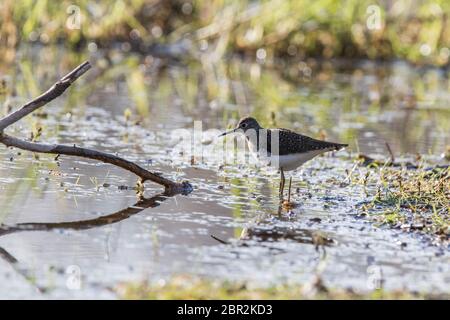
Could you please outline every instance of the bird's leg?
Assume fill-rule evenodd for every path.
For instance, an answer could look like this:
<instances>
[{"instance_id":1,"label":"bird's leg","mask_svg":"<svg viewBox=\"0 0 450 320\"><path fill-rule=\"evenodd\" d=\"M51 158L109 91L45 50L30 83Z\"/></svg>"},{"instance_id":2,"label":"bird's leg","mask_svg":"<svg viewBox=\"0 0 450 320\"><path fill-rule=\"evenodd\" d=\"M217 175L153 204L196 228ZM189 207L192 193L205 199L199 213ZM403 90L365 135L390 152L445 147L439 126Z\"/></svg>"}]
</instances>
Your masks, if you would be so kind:
<instances>
[{"instance_id":1,"label":"bird's leg","mask_svg":"<svg viewBox=\"0 0 450 320\"><path fill-rule=\"evenodd\" d=\"M282 185L282 181L280 177L279 192L279 197L281 201L282 199L282 191L281 193Z\"/></svg>"},{"instance_id":2,"label":"bird's leg","mask_svg":"<svg viewBox=\"0 0 450 320\"><path fill-rule=\"evenodd\" d=\"M289 181L288 196L288 203L290 203L291 192L292 176L291 176Z\"/></svg>"},{"instance_id":3,"label":"bird's leg","mask_svg":"<svg viewBox=\"0 0 450 320\"><path fill-rule=\"evenodd\" d=\"M284 188L285 184L285 177L284 172L282 168L280 168L281 177L280 184L280 200L283 201Z\"/></svg>"}]
</instances>

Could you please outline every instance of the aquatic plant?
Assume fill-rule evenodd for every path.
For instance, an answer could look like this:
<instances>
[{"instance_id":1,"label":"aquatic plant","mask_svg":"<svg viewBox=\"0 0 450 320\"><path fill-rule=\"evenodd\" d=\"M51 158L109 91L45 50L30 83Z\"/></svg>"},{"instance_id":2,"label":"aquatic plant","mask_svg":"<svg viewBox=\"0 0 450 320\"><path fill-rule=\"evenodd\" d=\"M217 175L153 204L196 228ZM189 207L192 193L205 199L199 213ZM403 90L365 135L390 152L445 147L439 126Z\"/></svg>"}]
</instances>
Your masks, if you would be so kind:
<instances>
[{"instance_id":1,"label":"aquatic plant","mask_svg":"<svg viewBox=\"0 0 450 320\"><path fill-rule=\"evenodd\" d=\"M370 178L366 178L361 182L365 185L371 185L375 192L371 201L361 206L361 212L368 214L369 218L387 226L401 229L408 232L417 232L432 235L437 244L447 244L450 240L450 169L448 165L426 167L422 164L417 167L410 165L408 169L406 165L398 167L392 165L392 163L382 166L375 165L376 174L372 174Z\"/></svg>"},{"instance_id":2,"label":"aquatic plant","mask_svg":"<svg viewBox=\"0 0 450 320\"><path fill-rule=\"evenodd\" d=\"M74 48L87 43L91 49L110 45L119 41L125 41L124 49L146 48L163 55L189 55L190 50L180 40L189 38L196 49L209 50L216 61L226 52L245 53L263 60L278 56L303 58L312 56L331 57L403 58L417 63L448 64L450 57L450 32L448 26L450 4L447 0L397 1L391 4L385 1L352 1L320 0L312 2L303 0L270 0L254 1L214 0L210 1L196 0L191 1L117 0L112 4L87 0L54 2L45 0L4 0L0 5L0 37L8 61L14 54L13 48L22 42L57 43L63 41ZM177 44L167 48L152 45L162 43Z\"/></svg>"}]
</instances>

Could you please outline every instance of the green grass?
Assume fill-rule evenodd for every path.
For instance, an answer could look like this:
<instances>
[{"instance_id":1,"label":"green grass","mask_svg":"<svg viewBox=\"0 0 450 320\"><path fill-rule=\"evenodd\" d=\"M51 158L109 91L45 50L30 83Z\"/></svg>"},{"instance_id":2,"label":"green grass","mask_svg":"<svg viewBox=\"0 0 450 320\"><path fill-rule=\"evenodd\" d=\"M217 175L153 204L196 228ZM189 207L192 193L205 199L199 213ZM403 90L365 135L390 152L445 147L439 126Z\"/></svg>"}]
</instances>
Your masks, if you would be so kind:
<instances>
[{"instance_id":1,"label":"green grass","mask_svg":"<svg viewBox=\"0 0 450 320\"><path fill-rule=\"evenodd\" d=\"M141 41L145 43L165 43L179 40L188 34L196 45L209 43L219 55L229 52L247 53L254 56L258 49L268 58L282 56L305 58L311 56L334 57L401 58L415 62L442 65L449 64L450 48L450 30L447 17L450 12L450 2L445 0L397 1L389 8L384 1L360 0L339 1L335 0L318 0L313 2L304 0L267 0L255 1L219 0L165 1L143 0L117 0L113 3L88 0L71 1L67 0L57 2L45 0L3 0L0 5L1 12L0 19L0 41L5 51L27 41L39 41L45 44L63 42L74 47L93 40L102 46L118 41ZM76 13L67 10L75 4L82 16L80 28L68 28L67 24ZM14 56L9 50L6 59Z\"/></svg>"},{"instance_id":2,"label":"green grass","mask_svg":"<svg viewBox=\"0 0 450 320\"><path fill-rule=\"evenodd\" d=\"M415 169L411 169L387 166L377 167L368 170L376 171L369 178L365 177L359 181L377 191L370 202L365 204L360 208L361 212L368 214L369 218L383 225L400 228L409 232L418 232L431 235L436 239L448 244L450 240L450 168L426 168L422 165Z\"/></svg>"},{"instance_id":3,"label":"green grass","mask_svg":"<svg viewBox=\"0 0 450 320\"><path fill-rule=\"evenodd\" d=\"M253 287L244 282L236 282L213 280L191 276L177 275L167 280L150 283L144 282L123 284L117 288L118 296L123 299L148 299L155 300L165 299L186 300L191 299L200 300L211 299L228 300L239 299L243 300L264 299L336 299L340 300L345 299L412 299L449 298L442 296L435 296L403 291L391 291L377 290L366 292L356 292L352 290L334 289L325 287L318 277L313 282L303 285L283 284L263 288L259 287Z\"/></svg>"}]
</instances>

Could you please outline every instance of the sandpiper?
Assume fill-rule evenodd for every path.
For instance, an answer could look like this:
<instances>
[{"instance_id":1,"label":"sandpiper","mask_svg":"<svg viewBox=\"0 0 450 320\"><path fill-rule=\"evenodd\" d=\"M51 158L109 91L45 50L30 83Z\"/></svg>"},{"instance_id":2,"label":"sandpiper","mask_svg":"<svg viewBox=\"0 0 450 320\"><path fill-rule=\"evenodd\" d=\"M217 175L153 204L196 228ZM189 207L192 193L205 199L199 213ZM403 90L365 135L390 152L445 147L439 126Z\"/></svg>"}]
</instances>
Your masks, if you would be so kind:
<instances>
[{"instance_id":1,"label":"sandpiper","mask_svg":"<svg viewBox=\"0 0 450 320\"><path fill-rule=\"evenodd\" d=\"M219 136L223 136L233 133L240 133L245 135L247 143L252 154L262 163L280 169L281 176L280 187L280 199L283 200L283 193L285 185L285 178L284 171L294 170L309 160L325 152L339 150L349 145L346 144L334 143L315 139L295 132L288 129L279 128L271 129L266 129L260 126L256 119L249 117L242 118L234 129L223 133Z\"/></svg>"}]
</instances>

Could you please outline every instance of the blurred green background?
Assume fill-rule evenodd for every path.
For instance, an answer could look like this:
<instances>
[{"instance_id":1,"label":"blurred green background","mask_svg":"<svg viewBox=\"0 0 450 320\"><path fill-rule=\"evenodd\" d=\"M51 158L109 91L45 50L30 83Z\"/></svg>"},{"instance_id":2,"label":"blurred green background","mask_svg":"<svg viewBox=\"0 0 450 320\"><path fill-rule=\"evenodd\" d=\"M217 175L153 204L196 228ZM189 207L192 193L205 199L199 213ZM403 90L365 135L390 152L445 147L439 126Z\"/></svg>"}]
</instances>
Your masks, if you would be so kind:
<instances>
[{"instance_id":1,"label":"blurred green background","mask_svg":"<svg viewBox=\"0 0 450 320\"><path fill-rule=\"evenodd\" d=\"M119 41L128 42L136 48L140 48L157 43L175 42L188 37L194 47L202 49L214 42L218 54L226 53L257 54L265 58L278 57L293 57L302 58L311 56L328 58L335 57L382 59L389 58L401 58L420 64L448 65L450 54L450 23L448 19L450 11L450 0L403 0L387 1L349 0L345 1L325 0L310 1L300 0L267 0L260 1L202 0L128 0L106 1L80 0L76 1L24 0L2 0L0 4L0 46L5 60L14 58L14 49L22 42L61 43L75 49L92 40L100 47L110 46Z\"/></svg>"},{"instance_id":2,"label":"blurred green background","mask_svg":"<svg viewBox=\"0 0 450 320\"><path fill-rule=\"evenodd\" d=\"M3 58L0 64L0 114L6 114L15 106L45 90L61 73L88 59L95 65L95 72L90 73L89 84L71 91L64 112L87 105L96 105L133 119L149 129L160 123L175 127L192 125L191 119L201 119L211 128L224 128L243 115L252 114L266 126L285 126L316 137L347 141L355 149L363 152L384 153L386 140L398 153L444 153L449 143L449 87L450 31L448 19L450 4L448 0L397 1L272 0L268 1L190 0L162 1L158 0L74 1L24 0L2 0L1 5L0 52ZM119 97L110 102L101 95L107 86L115 86L104 95L109 98L113 91ZM172 106L176 112L167 115L167 106ZM174 113L182 114L179 120L174 120Z\"/></svg>"}]
</instances>

